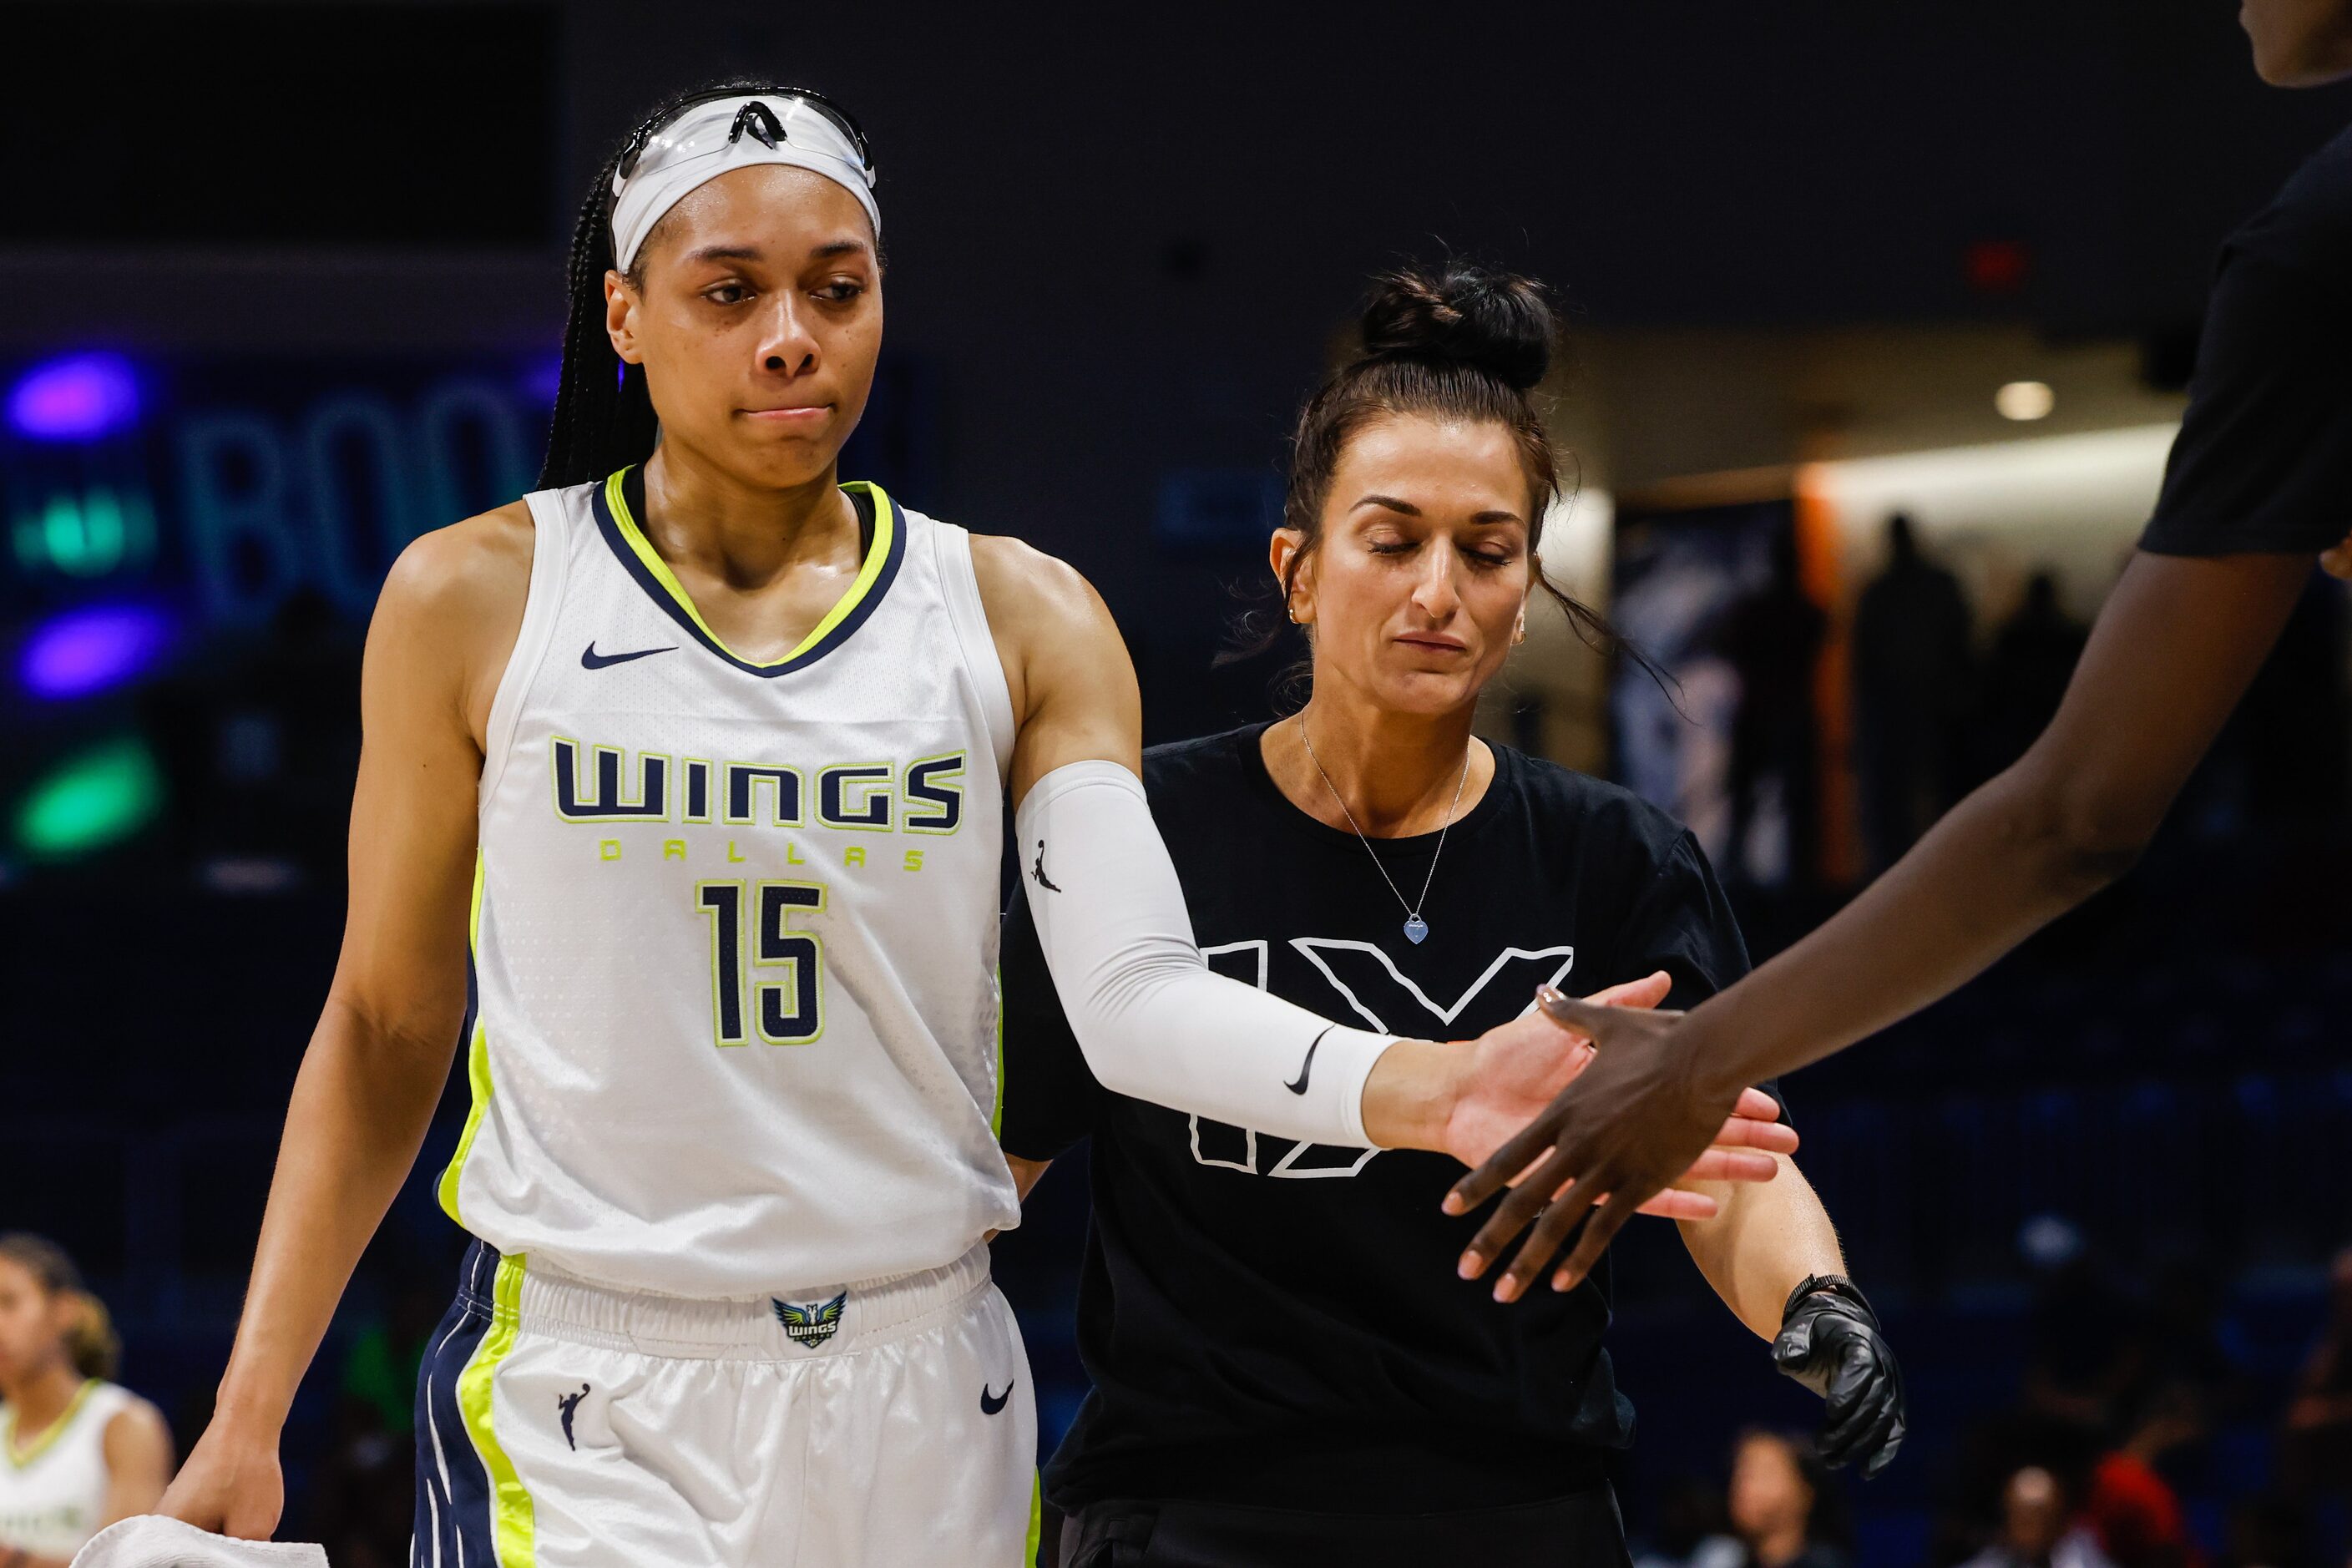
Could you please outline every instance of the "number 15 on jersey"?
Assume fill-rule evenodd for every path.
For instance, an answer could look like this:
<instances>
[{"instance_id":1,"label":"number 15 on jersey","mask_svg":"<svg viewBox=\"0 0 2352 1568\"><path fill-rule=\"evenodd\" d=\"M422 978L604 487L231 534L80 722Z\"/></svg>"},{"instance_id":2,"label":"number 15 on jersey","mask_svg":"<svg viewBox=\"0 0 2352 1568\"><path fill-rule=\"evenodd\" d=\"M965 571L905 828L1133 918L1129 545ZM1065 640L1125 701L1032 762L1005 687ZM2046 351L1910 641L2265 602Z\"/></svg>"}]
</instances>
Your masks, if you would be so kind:
<instances>
[{"instance_id":1,"label":"number 15 on jersey","mask_svg":"<svg viewBox=\"0 0 2352 1568\"><path fill-rule=\"evenodd\" d=\"M824 1028L822 942L816 935L787 929L796 911L824 910L826 891L820 884L791 881L708 881L697 884L698 904L710 923L715 1039L720 1047L749 1045L753 1037L770 1045L797 1045L816 1041ZM747 898L751 928L746 941ZM747 979L746 947L751 954Z\"/></svg>"}]
</instances>

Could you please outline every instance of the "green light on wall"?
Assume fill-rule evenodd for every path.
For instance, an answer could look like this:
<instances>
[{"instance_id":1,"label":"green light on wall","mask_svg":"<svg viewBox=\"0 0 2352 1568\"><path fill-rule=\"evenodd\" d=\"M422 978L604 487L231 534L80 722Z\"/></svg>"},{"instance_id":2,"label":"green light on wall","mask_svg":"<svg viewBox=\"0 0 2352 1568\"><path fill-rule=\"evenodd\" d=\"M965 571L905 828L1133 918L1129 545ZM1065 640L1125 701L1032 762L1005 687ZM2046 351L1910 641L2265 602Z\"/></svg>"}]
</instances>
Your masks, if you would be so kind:
<instances>
[{"instance_id":1,"label":"green light on wall","mask_svg":"<svg viewBox=\"0 0 2352 1568\"><path fill-rule=\"evenodd\" d=\"M27 569L47 569L76 577L98 577L144 561L153 552L154 520L149 498L135 489L120 494L106 486L92 486L79 493L56 492L35 512L16 516L12 531L18 563Z\"/></svg>"},{"instance_id":2,"label":"green light on wall","mask_svg":"<svg viewBox=\"0 0 2352 1568\"><path fill-rule=\"evenodd\" d=\"M86 494L79 510L66 496L56 497L43 522L47 552L62 570L77 575L100 575L121 565L124 552L125 532L121 510L111 494L102 489L93 489Z\"/></svg>"},{"instance_id":3,"label":"green light on wall","mask_svg":"<svg viewBox=\"0 0 2352 1568\"><path fill-rule=\"evenodd\" d=\"M127 736L71 758L37 783L16 814L15 837L22 851L36 858L63 858L94 851L136 832L154 817L162 805L163 784L153 760L143 742Z\"/></svg>"}]
</instances>

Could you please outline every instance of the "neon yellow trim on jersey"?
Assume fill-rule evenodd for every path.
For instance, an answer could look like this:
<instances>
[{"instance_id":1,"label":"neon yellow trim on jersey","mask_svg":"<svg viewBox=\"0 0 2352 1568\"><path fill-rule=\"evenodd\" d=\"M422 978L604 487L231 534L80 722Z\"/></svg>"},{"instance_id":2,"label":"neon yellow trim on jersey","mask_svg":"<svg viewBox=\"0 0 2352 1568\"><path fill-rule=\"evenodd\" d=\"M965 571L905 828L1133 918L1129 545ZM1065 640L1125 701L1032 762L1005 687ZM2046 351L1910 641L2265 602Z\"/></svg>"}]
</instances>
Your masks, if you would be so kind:
<instances>
[{"instance_id":1,"label":"neon yellow trim on jersey","mask_svg":"<svg viewBox=\"0 0 2352 1568\"><path fill-rule=\"evenodd\" d=\"M0 1435L0 1453L4 1453L11 1468L20 1469L29 1467L53 1447L72 1426L90 1396L100 1385L98 1379L88 1379L79 1387L66 1406L28 1449L19 1451L16 1442L17 1413L13 1406L8 1410L5 1433Z\"/></svg>"},{"instance_id":2,"label":"neon yellow trim on jersey","mask_svg":"<svg viewBox=\"0 0 2352 1568\"><path fill-rule=\"evenodd\" d=\"M794 648L780 658L762 663L740 658L712 630L668 565L647 539L627 506L623 483L625 468L607 477L604 492L606 503L625 540L640 561L711 643L733 659L761 669L790 663L814 648L858 606L870 592L889 556L895 530L895 507L879 486L865 481L849 481L840 486L844 491L865 490L875 503L874 540L851 586Z\"/></svg>"},{"instance_id":3,"label":"neon yellow trim on jersey","mask_svg":"<svg viewBox=\"0 0 2352 1568\"><path fill-rule=\"evenodd\" d=\"M1023 1568L1035 1568L1042 1542L1042 1506L1041 1483L1038 1474L1033 1470L1033 1495Z\"/></svg>"},{"instance_id":4,"label":"neon yellow trim on jersey","mask_svg":"<svg viewBox=\"0 0 2352 1568\"><path fill-rule=\"evenodd\" d=\"M465 1226L458 1206L459 1178L488 1106L492 1092L486 1027L479 1012L479 980L477 974L477 1014L473 1034L468 1045L469 1109L457 1147L438 1184L439 1205L454 1222ZM468 950L478 965L480 920L485 884L485 860L478 847L468 925Z\"/></svg>"},{"instance_id":5,"label":"neon yellow trim on jersey","mask_svg":"<svg viewBox=\"0 0 2352 1568\"><path fill-rule=\"evenodd\" d=\"M494 1380L499 1365L513 1350L517 1336L520 1292L524 1275L524 1258L520 1255L502 1258L495 1277L492 1324L460 1375L457 1393L464 1422L491 1481L492 1544L496 1568L535 1568L535 1509L530 1494L496 1436L493 1426Z\"/></svg>"},{"instance_id":6,"label":"neon yellow trim on jersey","mask_svg":"<svg viewBox=\"0 0 2352 1568\"><path fill-rule=\"evenodd\" d=\"M1004 1028L1001 963L996 970L993 981L996 1006L995 1046L995 1096L991 1116L992 1136L1001 1138L1001 1123L1004 1095Z\"/></svg>"}]
</instances>

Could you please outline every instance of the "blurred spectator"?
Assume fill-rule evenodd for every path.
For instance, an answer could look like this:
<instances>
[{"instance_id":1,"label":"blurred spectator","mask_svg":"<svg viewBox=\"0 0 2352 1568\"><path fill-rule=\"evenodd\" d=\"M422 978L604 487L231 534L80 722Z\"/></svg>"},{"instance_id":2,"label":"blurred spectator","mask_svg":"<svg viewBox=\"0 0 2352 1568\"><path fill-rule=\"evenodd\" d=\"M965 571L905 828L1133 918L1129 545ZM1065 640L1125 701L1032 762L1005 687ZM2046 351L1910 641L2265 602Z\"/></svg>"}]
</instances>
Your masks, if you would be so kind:
<instances>
[{"instance_id":1,"label":"blurred spectator","mask_svg":"<svg viewBox=\"0 0 2352 1568\"><path fill-rule=\"evenodd\" d=\"M1745 1546L1745 1568L1846 1568L1849 1562L1843 1495L1806 1437L1752 1428L1741 1436L1735 1451L1728 1496L1728 1519Z\"/></svg>"},{"instance_id":2,"label":"blurred spectator","mask_svg":"<svg viewBox=\"0 0 2352 1568\"><path fill-rule=\"evenodd\" d=\"M2047 1468L2030 1465L2011 1474L2002 1490L2000 1531L1992 1544L1968 1563L1967 1568L2113 1568L2090 1529L2071 1519L2072 1510L2059 1479Z\"/></svg>"},{"instance_id":3,"label":"blurred spectator","mask_svg":"<svg viewBox=\"0 0 2352 1568\"><path fill-rule=\"evenodd\" d=\"M119 1520L153 1510L172 1475L171 1436L155 1407L113 1382L121 1351L109 1314L63 1248L39 1236L0 1233L0 1564L7 1568L64 1568L93 1534Z\"/></svg>"},{"instance_id":4,"label":"blurred spectator","mask_svg":"<svg viewBox=\"0 0 2352 1568\"><path fill-rule=\"evenodd\" d=\"M2352 1494L2352 1247L2337 1254L2331 1271L2328 1317L2319 1340L2305 1362L2284 1416L2281 1442L2281 1467L2284 1482L2293 1493Z\"/></svg>"},{"instance_id":5,"label":"blurred spectator","mask_svg":"<svg viewBox=\"0 0 2352 1568\"><path fill-rule=\"evenodd\" d=\"M1909 516L1897 512L1888 521L1889 563L1861 595L1853 631L1852 659L1855 715L1855 756L1865 842L1874 875L1896 860L1958 795L1959 723L1968 708L1971 680L1970 614L1956 576L1921 553Z\"/></svg>"},{"instance_id":6,"label":"blurred spectator","mask_svg":"<svg viewBox=\"0 0 2352 1568\"><path fill-rule=\"evenodd\" d=\"M1999 1540L2008 1523L2011 1485L2020 1472L2034 1468L2051 1475L2074 1521L2083 1523L2081 1504L2102 1445L2096 1436L2076 1425L2051 1418L2022 1405L1981 1417L1965 1433L1940 1487L1942 1506L1934 1521L1927 1563L1929 1568L1948 1568L1968 1563Z\"/></svg>"},{"instance_id":7,"label":"blurred spectator","mask_svg":"<svg viewBox=\"0 0 2352 1568\"><path fill-rule=\"evenodd\" d=\"M2189 1535L2179 1495L2157 1466L2165 1456L2204 1435L2204 1421L2195 1390L2180 1384L2162 1392L2121 1446L2102 1458L2094 1468L2085 1510L2109 1559L2120 1568L2196 1568L2204 1561Z\"/></svg>"},{"instance_id":8,"label":"blurred spectator","mask_svg":"<svg viewBox=\"0 0 2352 1568\"><path fill-rule=\"evenodd\" d=\"M1974 1424L1960 1447L1943 1515L1938 1520L1933 1562L1956 1564L1977 1553L2010 1522L2012 1483L2023 1469L2048 1472L2063 1496L2078 1500L2087 1492L2092 1468L2115 1438L2116 1413L2146 1361L2138 1305L2095 1259L2077 1226L2062 1216L2043 1213L2025 1222L2017 1237L2021 1261L2038 1277L2034 1297L2021 1326L2026 1355L2018 1400L2008 1407L1988 1412Z\"/></svg>"},{"instance_id":9,"label":"blurred spectator","mask_svg":"<svg viewBox=\"0 0 2352 1568\"><path fill-rule=\"evenodd\" d=\"M1730 826L1722 862L1732 878L1749 874L1749 833L1755 820L1759 786L1768 779L1776 782L1786 834L1783 880L1802 885L1814 876L1819 863L1818 733L1814 684L1828 619L1801 586L1794 532L1784 529L1774 536L1768 584L1735 603L1727 614L1721 638L1722 653L1737 671L1741 690L1731 734L1728 776Z\"/></svg>"},{"instance_id":10,"label":"blurred spectator","mask_svg":"<svg viewBox=\"0 0 2352 1568\"><path fill-rule=\"evenodd\" d=\"M1634 1568L1740 1568L1747 1549L1730 1531L1723 1491L1696 1478L1687 1478L1668 1487L1661 1501L1652 1549L1634 1558Z\"/></svg>"},{"instance_id":11,"label":"blurred spectator","mask_svg":"<svg viewBox=\"0 0 2352 1568\"><path fill-rule=\"evenodd\" d=\"M2020 607L1996 634L1984 670L1976 776L1988 779L2019 759L2053 717L2087 639L2086 628L2064 615L2055 577L2045 570L2032 577Z\"/></svg>"}]
</instances>

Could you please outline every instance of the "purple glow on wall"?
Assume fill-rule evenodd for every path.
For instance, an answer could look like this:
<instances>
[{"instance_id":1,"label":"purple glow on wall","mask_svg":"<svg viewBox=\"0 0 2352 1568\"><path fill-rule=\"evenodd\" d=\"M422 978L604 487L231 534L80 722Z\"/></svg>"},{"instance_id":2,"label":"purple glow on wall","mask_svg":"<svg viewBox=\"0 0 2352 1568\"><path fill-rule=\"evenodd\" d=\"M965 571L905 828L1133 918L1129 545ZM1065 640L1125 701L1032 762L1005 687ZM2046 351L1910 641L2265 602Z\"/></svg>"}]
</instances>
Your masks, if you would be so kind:
<instances>
[{"instance_id":1,"label":"purple glow on wall","mask_svg":"<svg viewBox=\"0 0 2352 1568\"><path fill-rule=\"evenodd\" d=\"M141 403L138 377L130 362L118 354L93 352L53 360L34 367L22 377L9 394L6 409L8 423L18 433L33 439L68 441L94 439L136 421Z\"/></svg>"},{"instance_id":2,"label":"purple glow on wall","mask_svg":"<svg viewBox=\"0 0 2352 1568\"><path fill-rule=\"evenodd\" d=\"M169 642L171 627L167 617L156 609L137 605L113 605L71 610L38 626L26 641L18 664L19 681L27 692L51 700L89 696L134 678L152 665Z\"/></svg>"},{"instance_id":3,"label":"purple glow on wall","mask_svg":"<svg viewBox=\"0 0 2352 1568\"><path fill-rule=\"evenodd\" d=\"M556 401L561 383L562 358L560 353L537 357L530 363L522 376L522 385L525 392L551 408Z\"/></svg>"}]
</instances>

